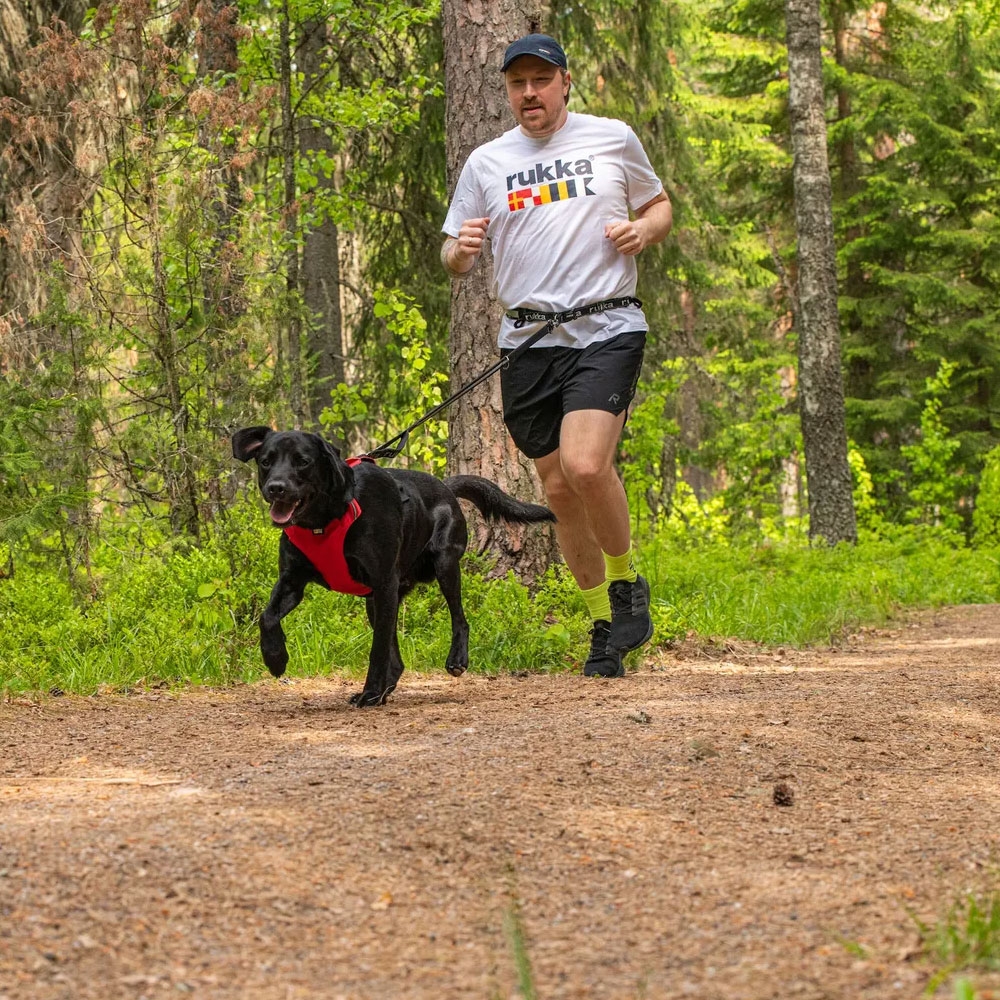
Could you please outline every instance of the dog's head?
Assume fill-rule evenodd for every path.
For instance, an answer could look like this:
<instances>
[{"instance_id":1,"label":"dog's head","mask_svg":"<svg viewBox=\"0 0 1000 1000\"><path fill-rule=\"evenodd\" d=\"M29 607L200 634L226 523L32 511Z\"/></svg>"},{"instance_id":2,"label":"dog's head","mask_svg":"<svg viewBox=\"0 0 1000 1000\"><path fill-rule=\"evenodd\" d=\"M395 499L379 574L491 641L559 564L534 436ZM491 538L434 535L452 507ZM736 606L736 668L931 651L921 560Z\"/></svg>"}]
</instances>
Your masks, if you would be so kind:
<instances>
[{"instance_id":1,"label":"dog's head","mask_svg":"<svg viewBox=\"0 0 1000 1000\"><path fill-rule=\"evenodd\" d=\"M317 434L298 431L275 432L265 425L238 430L231 440L235 459L246 462L252 459L257 463L259 489L269 505L272 523L279 527L295 524L305 527L322 527L345 513L354 494L354 472L341 458L338 450Z\"/></svg>"}]
</instances>

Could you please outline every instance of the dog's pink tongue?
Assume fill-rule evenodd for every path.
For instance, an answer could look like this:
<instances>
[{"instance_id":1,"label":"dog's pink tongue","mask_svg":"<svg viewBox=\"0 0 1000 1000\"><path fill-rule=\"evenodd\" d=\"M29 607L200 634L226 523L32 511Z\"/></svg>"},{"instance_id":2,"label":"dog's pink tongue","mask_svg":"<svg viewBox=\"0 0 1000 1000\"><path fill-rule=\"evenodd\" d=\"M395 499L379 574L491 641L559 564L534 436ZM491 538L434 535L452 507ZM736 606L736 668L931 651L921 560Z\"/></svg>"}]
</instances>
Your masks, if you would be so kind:
<instances>
[{"instance_id":1,"label":"dog's pink tongue","mask_svg":"<svg viewBox=\"0 0 1000 1000\"><path fill-rule=\"evenodd\" d=\"M296 504L292 503L284 503L280 501L276 501L271 504L270 511L270 516L273 522L278 525L283 525L288 523L291 519L295 510Z\"/></svg>"}]
</instances>

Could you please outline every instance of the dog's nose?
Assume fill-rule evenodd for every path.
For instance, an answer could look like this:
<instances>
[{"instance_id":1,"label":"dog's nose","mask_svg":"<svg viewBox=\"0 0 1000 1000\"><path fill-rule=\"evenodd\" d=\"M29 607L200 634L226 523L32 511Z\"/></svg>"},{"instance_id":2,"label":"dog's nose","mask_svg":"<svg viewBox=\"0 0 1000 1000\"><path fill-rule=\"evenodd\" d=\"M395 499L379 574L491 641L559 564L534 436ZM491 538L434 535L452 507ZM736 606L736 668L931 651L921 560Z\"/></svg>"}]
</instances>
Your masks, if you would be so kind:
<instances>
[{"instance_id":1,"label":"dog's nose","mask_svg":"<svg viewBox=\"0 0 1000 1000\"><path fill-rule=\"evenodd\" d=\"M283 499L286 495L288 491L288 485L284 481L278 480L273 480L266 483L263 492L265 499L272 501Z\"/></svg>"}]
</instances>

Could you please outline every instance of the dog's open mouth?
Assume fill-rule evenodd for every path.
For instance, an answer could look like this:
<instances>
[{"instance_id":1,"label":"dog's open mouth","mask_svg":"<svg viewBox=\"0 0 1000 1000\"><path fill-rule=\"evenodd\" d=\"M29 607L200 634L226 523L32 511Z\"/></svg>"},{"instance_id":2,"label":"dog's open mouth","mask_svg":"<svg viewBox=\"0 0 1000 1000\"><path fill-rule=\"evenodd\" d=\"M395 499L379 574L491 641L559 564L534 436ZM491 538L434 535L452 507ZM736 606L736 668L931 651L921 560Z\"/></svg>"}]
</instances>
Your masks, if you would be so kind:
<instances>
[{"instance_id":1,"label":"dog's open mouth","mask_svg":"<svg viewBox=\"0 0 1000 1000\"><path fill-rule=\"evenodd\" d=\"M301 502L300 500L291 501L275 500L270 507L270 516L274 524L280 526L287 525L292 519Z\"/></svg>"}]
</instances>

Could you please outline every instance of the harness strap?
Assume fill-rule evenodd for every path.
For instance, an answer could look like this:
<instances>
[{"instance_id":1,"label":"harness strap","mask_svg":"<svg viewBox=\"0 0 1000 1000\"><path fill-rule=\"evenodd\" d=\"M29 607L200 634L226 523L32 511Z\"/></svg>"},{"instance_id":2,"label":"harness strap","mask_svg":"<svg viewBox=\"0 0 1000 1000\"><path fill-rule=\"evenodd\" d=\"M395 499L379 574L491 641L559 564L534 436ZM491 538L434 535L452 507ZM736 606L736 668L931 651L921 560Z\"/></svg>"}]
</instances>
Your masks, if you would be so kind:
<instances>
[{"instance_id":1,"label":"harness strap","mask_svg":"<svg viewBox=\"0 0 1000 1000\"><path fill-rule=\"evenodd\" d=\"M515 328L520 329L527 323L538 322L551 323L553 329L559 326L585 316L602 313L615 309L630 307L641 308L642 302L638 299L632 296L613 298L558 312L547 312L525 308L519 308L507 311L505 315L509 318L515 320Z\"/></svg>"}]
</instances>

